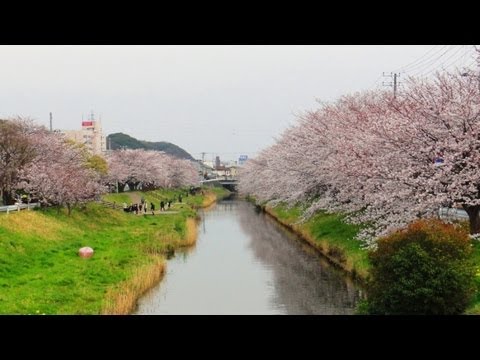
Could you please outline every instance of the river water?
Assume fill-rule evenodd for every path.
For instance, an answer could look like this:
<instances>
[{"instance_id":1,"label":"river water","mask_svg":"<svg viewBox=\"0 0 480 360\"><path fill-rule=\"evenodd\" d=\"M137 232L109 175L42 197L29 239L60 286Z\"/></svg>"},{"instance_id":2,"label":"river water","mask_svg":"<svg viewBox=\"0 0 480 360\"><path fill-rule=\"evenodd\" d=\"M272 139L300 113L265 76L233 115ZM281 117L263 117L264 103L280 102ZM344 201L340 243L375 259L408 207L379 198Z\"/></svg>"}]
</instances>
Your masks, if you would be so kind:
<instances>
[{"instance_id":1,"label":"river water","mask_svg":"<svg viewBox=\"0 0 480 360\"><path fill-rule=\"evenodd\" d=\"M243 200L222 200L212 208L200 212L201 219L197 243L194 247L176 254L167 264L167 273L159 285L147 292L139 301L135 314L338 314L353 314L355 306L362 295L361 289L345 274L332 266L312 248L267 215L257 211L253 205Z\"/></svg>"}]
</instances>

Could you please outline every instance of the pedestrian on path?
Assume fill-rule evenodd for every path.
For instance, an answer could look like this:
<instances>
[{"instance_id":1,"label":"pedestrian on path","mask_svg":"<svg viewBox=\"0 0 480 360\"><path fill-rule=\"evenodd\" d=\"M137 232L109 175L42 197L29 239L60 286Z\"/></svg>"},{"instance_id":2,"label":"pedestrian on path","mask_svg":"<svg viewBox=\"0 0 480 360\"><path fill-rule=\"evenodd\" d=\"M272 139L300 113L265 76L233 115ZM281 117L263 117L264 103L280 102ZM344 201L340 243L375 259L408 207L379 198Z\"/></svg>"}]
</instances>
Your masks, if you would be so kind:
<instances>
[{"instance_id":1,"label":"pedestrian on path","mask_svg":"<svg viewBox=\"0 0 480 360\"><path fill-rule=\"evenodd\" d=\"M152 212L152 215L154 215L155 207L154 203L152 202L151 201L150 208Z\"/></svg>"}]
</instances>

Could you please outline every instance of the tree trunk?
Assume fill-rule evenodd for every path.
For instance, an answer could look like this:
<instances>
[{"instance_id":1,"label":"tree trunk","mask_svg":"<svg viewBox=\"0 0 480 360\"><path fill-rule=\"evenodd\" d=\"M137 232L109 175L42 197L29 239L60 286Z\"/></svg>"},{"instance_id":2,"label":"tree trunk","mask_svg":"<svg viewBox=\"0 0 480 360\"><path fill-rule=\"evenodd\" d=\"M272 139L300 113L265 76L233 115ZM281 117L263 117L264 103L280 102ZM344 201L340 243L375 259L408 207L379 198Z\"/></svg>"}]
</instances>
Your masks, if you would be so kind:
<instances>
[{"instance_id":1,"label":"tree trunk","mask_svg":"<svg viewBox=\"0 0 480 360\"><path fill-rule=\"evenodd\" d=\"M71 214L71 204L68 203L67 206L68 212L68 216L72 215Z\"/></svg>"},{"instance_id":2,"label":"tree trunk","mask_svg":"<svg viewBox=\"0 0 480 360\"><path fill-rule=\"evenodd\" d=\"M9 205L13 203L13 198L10 193L10 191L3 189L0 190L1 196L2 201L3 199L3 205Z\"/></svg>"},{"instance_id":3,"label":"tree trunk","mask_svg":"<svg viewBox=\"0 0 480 360\"><path fill-rule=\"evenodd\" d=\"M479 205L475 206L468 206L464 205L463 207L464 209L467 213L469 217L470 229L470 234L476 234L480 233L480 219L479 217L480 207Z\"/></svg>"}]
</instances>

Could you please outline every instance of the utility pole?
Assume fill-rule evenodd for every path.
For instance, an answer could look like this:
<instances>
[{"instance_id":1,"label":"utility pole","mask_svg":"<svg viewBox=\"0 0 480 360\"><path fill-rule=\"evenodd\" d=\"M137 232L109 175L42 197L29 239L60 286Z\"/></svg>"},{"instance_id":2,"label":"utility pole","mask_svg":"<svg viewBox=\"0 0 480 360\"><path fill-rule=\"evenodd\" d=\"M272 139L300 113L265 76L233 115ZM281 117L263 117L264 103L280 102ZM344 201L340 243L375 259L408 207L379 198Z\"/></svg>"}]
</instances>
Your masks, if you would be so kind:
<instances>
[{"instance_id":1,"label":"utility pole","mask_svg":"<svg viewBox=\"0 0 480 360\"><path fill-rule=\"evenodd\" d=\"M50 112L49 116L50 114L50 132L52 132L53 131L52 126L52 112Z\"/></svg>"},{"instance_id":2,"label":"utility pole","mask_svg":"<svg viewBox=\"0 0 480 360\"><path fill-rule=\"evenodd\" d=\"M389 82L387 83L383 82L382 85L385 86L393 86L394 98L396 98L397 90L398 85L400 85L400 82L396 81L398 80L396 79L400 77L400 73L395 73L385 74L385 71L383 74L383 77L388 77L393 78L393 82Z\"/></svg>"}]
</instances>

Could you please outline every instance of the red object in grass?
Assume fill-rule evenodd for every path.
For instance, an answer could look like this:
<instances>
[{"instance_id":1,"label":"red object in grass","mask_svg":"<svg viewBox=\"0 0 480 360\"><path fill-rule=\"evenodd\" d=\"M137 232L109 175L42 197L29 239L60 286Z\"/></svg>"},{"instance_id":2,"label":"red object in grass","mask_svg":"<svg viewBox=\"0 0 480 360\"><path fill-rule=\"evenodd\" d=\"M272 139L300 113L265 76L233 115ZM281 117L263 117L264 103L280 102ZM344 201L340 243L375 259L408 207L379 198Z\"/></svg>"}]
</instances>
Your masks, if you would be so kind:
<instances>
[{"instance_id":1,"label":"red object in grass","mask_svg":"<svg viewBox=\"0 0 480 360\"><path fill-rule=\"evenodd\" d=\"M88 247L83 247L79 249L79 256L85 258L89 258L93 256L94 250L92 248Z\"/></svg>"}]
</instances>

